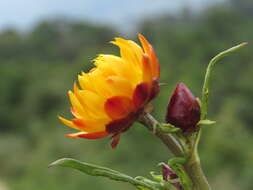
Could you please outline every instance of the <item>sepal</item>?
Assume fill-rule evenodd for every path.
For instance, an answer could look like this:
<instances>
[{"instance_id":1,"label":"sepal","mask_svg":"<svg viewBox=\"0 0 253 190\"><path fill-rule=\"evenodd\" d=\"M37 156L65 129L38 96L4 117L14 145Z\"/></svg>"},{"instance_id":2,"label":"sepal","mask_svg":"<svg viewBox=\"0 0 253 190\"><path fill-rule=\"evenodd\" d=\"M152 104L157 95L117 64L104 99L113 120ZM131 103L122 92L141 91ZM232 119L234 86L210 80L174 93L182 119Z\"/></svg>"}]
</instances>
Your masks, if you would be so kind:
<instances>
[{"instance_id":1,"label":"sepal","mask_svg":"<svg viewBox=\"0 0 253 190\"><path fill-rule=\"evenodd\" d=\"M178 128L173 125L169 123L165 123L161 125L160 124L159 128L161 132L166 133L174 133L182 131L180 128Z\"/></svg>"},{"instance_id":2,"label":"sepal","mask_svg":"<svg viewBox=\"0 0 253 190\"><path fill-rule=\"evenodd\" d=\"M200 120L197 125L199 126L204 125L211 125L216 124L216 121L208 120Z\"/></svg>"}]
</instances>

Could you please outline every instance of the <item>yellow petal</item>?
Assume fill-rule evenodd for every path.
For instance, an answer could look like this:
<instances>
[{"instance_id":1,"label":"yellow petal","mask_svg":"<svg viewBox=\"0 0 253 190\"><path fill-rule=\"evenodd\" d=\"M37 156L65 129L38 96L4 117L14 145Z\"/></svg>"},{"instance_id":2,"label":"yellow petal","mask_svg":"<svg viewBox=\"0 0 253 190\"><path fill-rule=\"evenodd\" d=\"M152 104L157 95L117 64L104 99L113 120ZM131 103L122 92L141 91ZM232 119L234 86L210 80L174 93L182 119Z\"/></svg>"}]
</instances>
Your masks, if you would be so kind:
<instances>
[{"instance_id":1,"label":"yellow petal","mask_svg":"<svg viewBox=\"0 0 253 190\"><path fill-rule=\"evenodd\" d=\"M115 74L110 74L113 75L117 75L126 79L130 81L131 83L135 85L135 84L139 83L142 78L140 77L142 76L141 69L133 66L133 64L128 62L125 60L119 57L112 55L106 55L102 54L96 59L95 64L99 69L101 71L107 71L108 74L110 72ZM107 76L111 76L109 75L104 75Z\"/></svg>"},{"instance_id":2,"label":"yellow petal","mask_svg":"<svg viewBox=\"0 0 253 190\"><path fill-rule=\"evenodd\" d=\"M102 119L90 120L88 119L74 119L72 120L73 124L75 124L79 129L79 130L87 132L94 132L105 131L105 124L109 121L105 119Z\"/></svg>"},{"instance_id":3,"label":"yellow petal","mask_svg":"<svg viewBox=\"0 0 253 190\"><path fill-rule=\"evenodd\" d=\"M106 81L110 87L110 88L112 92L113 96L123 96L132 97L133 92L133 88L130 82L124 78L119 76L111 76L107 78Z\"/></svg>"},{"instance_id":4,"label":"yellow petal","mask_svg":"<svg viewBox=\"0 0 253 190\"><path fill-rule=\"evenodd\" d=\"M82 73L82 75L78 75L78 80L79 84L82 89L91 90L93 89L93 85L90 80L89 75L85 73Z\"/></svg>"},{"instance_id":5,"label":"yellow petal","mask_svg":"<svg viewBox=\"0 0 253 190\"><path fill-rule=\"evenodd\" d=\"M85 115L87 114L83 108L83 107L76 96L75 95L72 91L69 91L68 93L70 100L71 103L73 107L79 115Z\"/></svg>"},{"instance_id":6,"label":"yellow petal","mask_svg":"<svg viewBox=\"0 0 253 190\"><path fill-rule=\"evenodd\" d=\"M72 128L75 129L79 130L79 127L75 126L72 121L66 119L60 116L58 116L58 119L67 126Z\"/></svg>"},{"instance_id":7,"label":"yellow petal","mask_svg":"<svg viewBox=\"0 0 253 190\"><path fill-rule=\"evenodd\" d=\"M115 41L111 42L116 45L120 48L120 53L123 59L124 59L133 64L133 66L138 66L140 69L141 64L141 60L142 52L141 48L135 42L128 40L126 40L122 38L115 38Z\"/></svg>"}]
</instances>

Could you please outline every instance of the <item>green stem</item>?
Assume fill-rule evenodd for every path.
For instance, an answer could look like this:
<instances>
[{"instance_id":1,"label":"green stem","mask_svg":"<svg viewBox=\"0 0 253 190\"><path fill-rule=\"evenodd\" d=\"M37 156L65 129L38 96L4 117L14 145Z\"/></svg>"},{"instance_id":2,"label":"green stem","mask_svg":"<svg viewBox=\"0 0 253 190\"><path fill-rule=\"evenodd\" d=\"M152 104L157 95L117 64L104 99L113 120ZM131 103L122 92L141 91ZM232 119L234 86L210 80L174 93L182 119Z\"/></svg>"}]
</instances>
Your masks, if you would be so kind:
<instances>
[{"instance_id":1,"label":"green stem","mask_svg":"<svg viewBox=\"0 0 253 190\"><path fill-rule=\"evenodd\" d=\"M151 131L159 138L160 138L163 143L169 148L174 155L178 157L182 157L184 156L184 152L183 152L182 148L176 139L170 134L165 134L158 130L156 130L157 126L161 124L151 115L152 114L147 113L143 115L144 116L140 118L139 121L141 123Z\"/></svg>"},{"instance_id":2,"label":"green stem","mask_svg":"<svg viewBox=\"0 0 253 190\"><path fill-rule=\"evenodd\" d=\"M205 120L207 116L208 107L209 89L210 78L213 68L213 67L215 64L217 62L222 58L240 49L246 45L248 44L245 42L243 43L242 43L229 49L222 52L217 55L212 59L211 60L208 65L206 72L203 86L202 90L201 107L201 120Z\"/></svg>"},{"instance_id":3,"label":"green stem","mask_svg":"<svg viewBox=\"0 0 253 190\"><path fill-rule=\"evenodd\" d=\"M197 152L193 153L190 158L185 165L185 167L186 171L191 179L192 179L193 187L194 190L211 190L211 188L203 172L200 161L199 157Z\"/></svg>"},{"instance_id":4,"label":"green stem","mask_svg":"<svg viewBox=\"0 0 253 190\"><path fill-rule=\"evenodd\" d=\"M211 190L211 188L205 175L202 169L200 160L198 152L198 146L201 135L201 128L193 137L193 142L190 149L190 152L187 154L191 156L189 158L187 161L184 166L187 173L191 179L193 184L193 190Z\"/></svg>"},{"instance_id":5,"label":"green stem","mask_svg":"<svg viewBox=\"0 0 253 190\"><path fill-rule=\"evenodd\" d=\"M198 146L201 134L201 128L200 128L195 137L192 148L190 158L186 164L185 165L186 170L188 174L191 178L193 182L194 188L194 190L211 190L211 188L202 170L200 161L198 153ZM209 63L206 72L203 86L202 90L201 109L201 120L205 120L207 117L208 108L209 90L209 86L211 74L214 66L216 62L217 62L222 58L240 49L246 45L248 44L246 43L242 43L222 52L215 56Z\"/></svg>"}]
</instances>

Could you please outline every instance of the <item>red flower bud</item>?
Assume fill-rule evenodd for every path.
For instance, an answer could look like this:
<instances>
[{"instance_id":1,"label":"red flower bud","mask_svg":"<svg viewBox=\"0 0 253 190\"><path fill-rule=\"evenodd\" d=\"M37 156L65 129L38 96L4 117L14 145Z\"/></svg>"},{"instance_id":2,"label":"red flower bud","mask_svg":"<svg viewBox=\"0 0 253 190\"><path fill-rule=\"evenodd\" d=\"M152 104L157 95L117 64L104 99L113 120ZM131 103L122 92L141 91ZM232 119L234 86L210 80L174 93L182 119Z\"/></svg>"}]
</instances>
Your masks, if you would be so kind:
<instances>
[{"instance_id":1,"label":"red flower bud","mask_svg":"<svg viewBox=\"0 0 253 190\"><path fill-rule=\"evenodd\" d=\"M197 100L191 92L183 83L179 83L176 88L171 98L167 108L166 121L166 122L171 124L182 129L184 133L185 132L191 132L195 130L196 125L200 119L200 108L199 104Z\"/></svg>"},{"instance_id":2,"label":"red flower bud","mask_svg":"<svg viewBox=\"0 0 253 190\"><path fill-rule=\"evenodd\" d=\"M165 163L161 163L162 166L163 180L168 181L170 179L174 179L178 178L178 177L174 171L167 165Z\"/></svg>"},{"instance_id":3,"label":"red flower bud","mask_svg":"<svg viewBox=\"0 0 253 190\"><path fill-rule=\"evenodd\" d=\"M172 180L177 179L179 178L175 172L166 164L165 163L161 163L162 166L163 180L168 181ZM176 187L176 189L181 190L183 190L183 188L181 184L179 183L181 182L179 182L170 183Z\"/></svg>"}]
</instances>

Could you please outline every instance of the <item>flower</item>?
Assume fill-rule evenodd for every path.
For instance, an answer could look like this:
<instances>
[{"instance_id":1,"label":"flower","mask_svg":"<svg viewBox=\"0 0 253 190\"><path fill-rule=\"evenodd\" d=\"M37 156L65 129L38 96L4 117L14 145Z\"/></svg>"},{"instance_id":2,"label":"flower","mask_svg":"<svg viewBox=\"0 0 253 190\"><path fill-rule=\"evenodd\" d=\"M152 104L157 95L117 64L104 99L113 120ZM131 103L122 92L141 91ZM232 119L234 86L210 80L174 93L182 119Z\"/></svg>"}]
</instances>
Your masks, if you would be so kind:
<instances>
[{"instance_id":1,"label":"flower","mask_svg":"<svg viewBox=\"0 0 253 190\"><path fill-rule=\"evenodd\" d=\"M166 121L166 122L171 124L182 129L183 132L193 132L196 127L196 125L200 119L200 107L198 102L191 92L184 84L185 83L179 83L176 88L171 98L167 108Z\"/></svg>"},{"instance_id":2,"label":"flower","mask_svg":"<svg viewBox=\"0 0 253 190\"><path fill-rule=\"evenodd\" d=\"M59 116L59 119L66 125L80 131L80 132L65 135L72 138L100 139L112 134L112 147L115 148L119 141L121 133L129 129L132 125L144 111L144 107L158 94L159 90L158 81L160 77L160 68L158 60L152 46L149 43L142 35L139 35L139 39L142 45L142 49L139 45L132 41L121 38L116 38L111 43L119 47L120 49L120 56L104 54L99 55L94 61L95 68L92 69L87 73L82 72L78 77L79 88L77 84L74 84L74 89L68 93L72 106L71 111L74 117L71 121Z\"/></svg>"}]
</instances>

